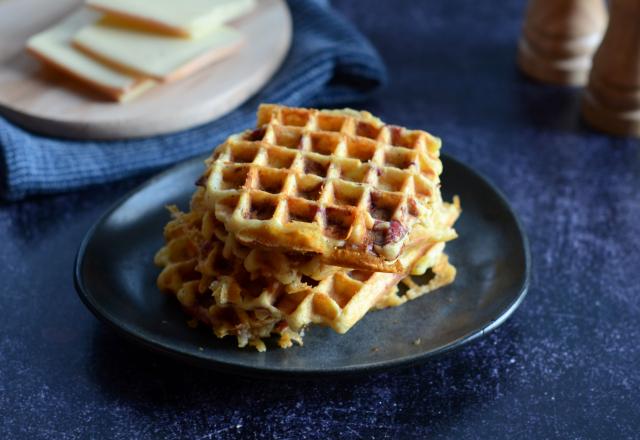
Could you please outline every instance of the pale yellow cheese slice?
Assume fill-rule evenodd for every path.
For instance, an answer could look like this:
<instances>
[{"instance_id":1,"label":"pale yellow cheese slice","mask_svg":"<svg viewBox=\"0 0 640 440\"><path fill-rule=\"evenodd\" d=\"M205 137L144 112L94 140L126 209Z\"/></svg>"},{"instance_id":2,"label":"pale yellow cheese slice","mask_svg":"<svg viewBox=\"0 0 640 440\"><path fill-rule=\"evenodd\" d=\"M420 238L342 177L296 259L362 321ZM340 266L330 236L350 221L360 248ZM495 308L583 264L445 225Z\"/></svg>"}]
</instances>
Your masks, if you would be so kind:
<instances>
[{"instance_id":1,"label":"pale yellow cheese slice","mask_svg":"<svg viewBox=\"0 0 640 440\"><path fill-rule=\"evenodd\" d=\"M186 39L127 26L121 26L106 18L84 28L77 33L73 39L74 46L98 60L129 72L163 81L175 80L188 75L200 68L232 53L242 44L242 34L233 28L222 26L198 39Z\"/></svg>"},{"instance_id":2,"label":"pale yellow cheese slice","mask_svg":"<svg viewBox=\"0 0 640 440\"><path fill-rule=\"evenodd\" d=\"M98 62L73 48L71 42L74 35L82 28L95 21L99 17L96 13L86 10L81 10L72 14L53 27L31 37L27 43L27 50L46 64L71 76L81 81L114 100L125 101L132 99L154 86L156 82L152 80L129 75L112 69Z\"/></svg>"},{"instance_id":3,"label":"pale yellow cheese slice","mask_svg":"<svg viewBox=\"0 0 640 440\"><path fill-rule=\"evenodd\" d=\"M201 37L215 28L247 13L255 6L255 0L87 0L86 4L92 8L123 19L143 24L153 29L177 35L194 38Z\"/></svg>"}]
</instances>

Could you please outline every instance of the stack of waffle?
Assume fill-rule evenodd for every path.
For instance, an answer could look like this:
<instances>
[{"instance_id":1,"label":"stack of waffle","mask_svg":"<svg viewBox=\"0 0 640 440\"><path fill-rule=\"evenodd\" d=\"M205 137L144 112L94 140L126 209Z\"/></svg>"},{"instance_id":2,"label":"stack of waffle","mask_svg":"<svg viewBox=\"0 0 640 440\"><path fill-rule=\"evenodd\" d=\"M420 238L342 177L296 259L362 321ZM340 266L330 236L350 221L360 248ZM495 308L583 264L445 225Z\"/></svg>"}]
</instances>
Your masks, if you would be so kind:
<instances>
[{"instance_id":1,"label":"stack of waffle","mask_svg":"<svg viewBox=\"0 0 640 440\"><path fill-rule=\"evenodd\" d=\"M156 263L163 268L157 282L160 289L175 295L188 314L212 328L217 336L236 335L239 346L252 345L261 351L265 349L263 339L276 334L283 349L301 341L305 327L313 323L329 326L344 334L371 309L395 306L454 281L455 270L443 252L446 242L457 237L452 226L460 212L458 201L443 203L440 192L440 141L426 132L386 125L367 112L317 110L260 105L257 128L232 136L215 150L193 196L189 213L184 213L171 206L173 218L164 229L166 244L156 255Z\"/></svg>"}]
</instances>

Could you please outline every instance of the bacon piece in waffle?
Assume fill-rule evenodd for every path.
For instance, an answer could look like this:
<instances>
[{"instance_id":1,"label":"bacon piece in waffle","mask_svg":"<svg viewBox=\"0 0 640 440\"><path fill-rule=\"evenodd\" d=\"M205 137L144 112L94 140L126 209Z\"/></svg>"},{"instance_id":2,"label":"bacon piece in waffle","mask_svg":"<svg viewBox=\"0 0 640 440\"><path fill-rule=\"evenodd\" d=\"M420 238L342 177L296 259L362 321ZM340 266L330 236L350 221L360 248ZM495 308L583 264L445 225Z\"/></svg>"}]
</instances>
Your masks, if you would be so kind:
<instances>
[{"instance_id":1,"label":"bacon piece in waffle","mask_svg":"<svg viewBox=\"0 0 640 440\"><path fill-rule=\"evenodd\" d=\"M358 269L400 273L408 271L399 258L414 226L420 223L425 229L424 240L432 242L446 241L455 238L455 232L438 217L442 203L438 180L442 167L439 157L440 140L425 132L386 125L369 113L350 110L331 111L282 107L275 105L261 105L258 112L258 128L231 137L214 152L205 175L207 203L229 231L241 242L252 246L304 253L317 253L329 264Z\"/></svg>"}]
</instances>

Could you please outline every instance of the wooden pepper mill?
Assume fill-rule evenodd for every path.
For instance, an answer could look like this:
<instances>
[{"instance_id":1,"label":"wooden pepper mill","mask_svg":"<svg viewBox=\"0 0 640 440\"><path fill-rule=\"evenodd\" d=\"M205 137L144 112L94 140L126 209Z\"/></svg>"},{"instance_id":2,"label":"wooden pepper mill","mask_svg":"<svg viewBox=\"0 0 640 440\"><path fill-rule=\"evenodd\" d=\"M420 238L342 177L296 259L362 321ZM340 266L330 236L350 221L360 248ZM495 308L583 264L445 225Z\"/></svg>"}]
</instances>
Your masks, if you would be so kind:
<instances>
[{"instance_id":1,"label":"wooden pepper mill","mask_svg":"<svg viewBox=\"0 0 640 440\"><path fill-rule=\"evenodd\" d=\"M596 128L614 134L623 135L640 136L640 0L609 0L611 20L602 43L594 57L593 67L582 103L582 113L587 122Z\"/></svg>"},{"instance_id":2,"label":"wooden pepper mill","mask_svg":"<svg viewBox=\"0 0 640 440\"><path fill-rule=\"evenodd\" d=\"M607 25L608 15L604 0L530 0L528 6L518 50L518 65L524 73L540 81L563 85L581 86L586 84L591 66L591 59L601 40Z\"/></svg>"}]
</instances>

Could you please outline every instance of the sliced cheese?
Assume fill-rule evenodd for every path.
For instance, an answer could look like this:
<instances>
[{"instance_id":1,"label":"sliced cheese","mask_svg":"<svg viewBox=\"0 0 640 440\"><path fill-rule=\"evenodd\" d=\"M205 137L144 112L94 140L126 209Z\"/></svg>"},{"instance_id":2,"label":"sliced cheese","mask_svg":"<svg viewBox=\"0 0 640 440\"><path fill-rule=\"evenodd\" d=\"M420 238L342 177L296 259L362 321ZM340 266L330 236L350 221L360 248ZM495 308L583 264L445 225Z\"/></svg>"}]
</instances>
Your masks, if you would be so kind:
<instances>
[{"instance_id":1,"label":"sliced cheese","mask_svg":"<svg viewBox=\"0 0 640 440\"><path fill-rule=\"evenodd\" d=\"M27 50L46 64L84 82L100 92L115 100L122 101L130 100L154 86L156 82L151 80L133 76L116 71L96 61L73 48L71 44L72 37L82 28L95 21L99 16L95 13L84 9L71 15L53 27L31 37L27 43Z\"/></svg>"},{"instance_id":2,"label":"sliced cheese","mask_svg":"<svg viewBox=\"0 0 640 440\"><path fill-rule=\"evenodd\" d=\"M73 39L73 44L79 49L102 62L132 73L164 81L174 80L190 74L201 67L218 60L230 54L238 48L242 42L242 35L237 31L228 27L220 27L199 39L185 39L146 31L139 28L116 25L108 17L80 30Z\"/></svg>"},{"instance_id":3,"label":"sliced cheese","mask_svg":"<svg viewBox=\"0 0 640 440\"><path fill-rule=\"evenodd\" d=\"M116 0L87 0L87 5L92 8L120 18L145 25L154 30L187 37L196 38L203 36L215 28L247 13L255 6L255 0Z\"/></svg>"}]
</instances>

